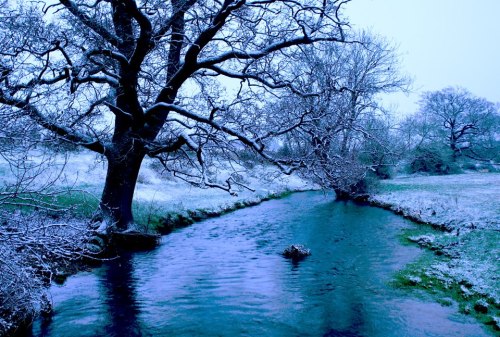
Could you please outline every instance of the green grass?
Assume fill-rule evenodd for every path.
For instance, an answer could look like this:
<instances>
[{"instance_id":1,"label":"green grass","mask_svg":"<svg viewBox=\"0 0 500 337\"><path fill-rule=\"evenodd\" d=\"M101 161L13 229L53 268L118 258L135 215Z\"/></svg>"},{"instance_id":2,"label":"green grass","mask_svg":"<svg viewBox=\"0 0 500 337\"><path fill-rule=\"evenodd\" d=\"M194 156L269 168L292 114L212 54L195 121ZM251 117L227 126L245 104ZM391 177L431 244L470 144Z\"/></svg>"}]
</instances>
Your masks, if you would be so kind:
<instances>
[{"instance_id":1,"label":"green grass","mask_svg":"<svg viewBox=\"0 0 500 337\"><path fill-rule=\"evenodd\" d=\"M458 282L452 278L438 272L433 271L432 265L441 262L447 262L448 258L441 256L437 256L427 249L419 259L405 266L403 270L398 271L390 284L397 288L412 292L412 294L424 299L431 299L444 306L448 306L452 305L452 301L456 302L461 313L472 316L482 323L486 325L488 330L496 335L498 331L495 327L492 317L498 317L500 314L500 307L498 303L494 303L494 300L483 295L472 291L469 293L471 285L464 281ZM478 301L485 301L488 305L488 313L483 313L473 309Z\"/></svg>"},{"instance_id":2,"label":"green grass","mask_svg":"<svg viewBox=\"0 0 500 337\"><path fill-rule=\"evenodd\" d=\"M69 192L58 193L51 195L22 194L16 197L9 199L8 202L0 203L0 209L7 211L19 211L28 214L34 211L43 211L52 216L57 216L63 213L69 212L72 216L79 218L91 218L97 208L100 200L95 196L89 193L81 191L67 191Z\"/></svg>"},{"instance_id":3,"label":"green grass","mask_svg":"<svg viewBox=\"0 0 500 337\"><path fill-rule=\"evenodd\" d=\"M134 215L134 219L137 225L143 230L147 233L152 232L157 232L157 228L161 225L162 219L168 211L159 204L152 201L150 202L142 202L134 201L133 203L132 210Z\"/></svg>"},{"instance_id":4,"label":"green grass","mask_svg":"<svg viewBox=\"0 0 500 337\"><path fill-rule=\"evenodd\" d=\"M99 204L99 198L92 194L85 192L78 191L74 191L63 194L56 197L56 203L70 210L75 216L83 218L91 218L94 214L98 208Z\"/></svg>"}]
</instances>

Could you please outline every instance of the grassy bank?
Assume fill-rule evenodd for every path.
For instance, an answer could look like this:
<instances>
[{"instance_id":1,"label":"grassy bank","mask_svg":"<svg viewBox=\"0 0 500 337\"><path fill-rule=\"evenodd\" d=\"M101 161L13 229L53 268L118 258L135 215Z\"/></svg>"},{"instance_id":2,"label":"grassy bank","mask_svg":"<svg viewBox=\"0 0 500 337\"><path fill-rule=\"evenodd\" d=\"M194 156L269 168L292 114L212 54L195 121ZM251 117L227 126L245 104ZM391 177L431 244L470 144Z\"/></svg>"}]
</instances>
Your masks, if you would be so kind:
<instances>
[{"instance_id":1,"label":"grassy bank","mask_svg":"<svg viewBox=\"0 0 500 337\"><path fill-rule=\"evenodd\" d=\"M445 176L427 176L400 178L384 181L379 192L369 199L372 204L389 209L408 218L423 224L417 231L405 233L403 240L409 244L417 244L429 251L419 260L408 266L397 275L395 285L415 290L431 296L444 305L448 305L453 301L458 302L460 312L473 316L490 327L493 334L500 335L500 188L500 174L490 173L476 173Z\"/></svg>"}]
</instances>

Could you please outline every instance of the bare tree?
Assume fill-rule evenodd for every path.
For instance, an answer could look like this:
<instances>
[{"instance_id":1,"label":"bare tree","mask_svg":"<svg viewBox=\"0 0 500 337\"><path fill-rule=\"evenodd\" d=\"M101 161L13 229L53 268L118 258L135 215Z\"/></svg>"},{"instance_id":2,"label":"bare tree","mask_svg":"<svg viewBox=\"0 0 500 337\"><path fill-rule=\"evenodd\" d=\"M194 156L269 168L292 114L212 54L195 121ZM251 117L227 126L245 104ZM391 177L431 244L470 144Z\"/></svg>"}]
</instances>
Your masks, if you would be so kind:
<instances>
[{"instance_id":1,"label":"bare tree","mask_svg":"<svg viewBox=\"0 0 500 337\"><path fill-rule=\"evenodd\" d=\"M420 127L416 129L422 131L420 137L422 141L432 142L444 145L450 149L454 160L463 154L475 159L490 160L497 157L499 149L494 140L500 131L498 122L500 114L498 108L492 103L483 98L476 97L465 89L449 87L438 91L423 93L420 103L420 111L417 117Z\"/></svg>"},{"instance_id":2,"label":"bare tree","mask_svg":"<svg viewBox=\"0 0 500 337\"><path fill-rule=\"evenodd\" d=\"M350 195L353 187L364 178L368 170L380 164L381 152L374 163L363 163L360 159L375 158L374 154L368 155L365 151L388 151L387 142L382 136L387 137L386 123L382 122L386 112L377 100L377 95L400 90L407 90L410 80L399 73L399 64L395 48L382 39L363 33L355 39L359 41L348 46L324 45L324 49L308 50L302 60L302 67L308 69L307 76L303 76L302 86L311 91L319 91L320 95L295 98L287 109L295 109L297 116L307 116L298 128L292 131L295 138L292 143L300 151L310 151L305 171L307 176L314 176L321 185L336 189L338 197Z\"/></svg>"},{"instance_id":3,"label":"bare tree","mask_svg":"<svg viewBox=\"0 0 500 337\"><path fill-rule=\"evenodd\" d=\"M295 1L261 0L172 0L168 1L150 0L59 0L56 4L45 6L17 1L2 9L0 60L0 104L16 114L67 141L104 155L109 166L100 205L103 217L101 230L127 229L133 221L132 200L139 169L145 156L155 157L161 160L167 170L201 187L213 186L231 190L231 179L221 184L213 179L210 171L214 161L212 153L231 155L242 146L250 148L285 171L293 170L299 164L295 161L274 160L265 145L267 140L294 128L300 120L289 118L291 125L269 125L257 102L250 104L252 100L286 93L305 94L296 84L290 71L301 47L324 41L341 42L345 40L341 7L346 1L301 0ZM240 90L232 90L235 83ZM281 126L271 131L270 126Z\"/></svg>"}]
</instances>

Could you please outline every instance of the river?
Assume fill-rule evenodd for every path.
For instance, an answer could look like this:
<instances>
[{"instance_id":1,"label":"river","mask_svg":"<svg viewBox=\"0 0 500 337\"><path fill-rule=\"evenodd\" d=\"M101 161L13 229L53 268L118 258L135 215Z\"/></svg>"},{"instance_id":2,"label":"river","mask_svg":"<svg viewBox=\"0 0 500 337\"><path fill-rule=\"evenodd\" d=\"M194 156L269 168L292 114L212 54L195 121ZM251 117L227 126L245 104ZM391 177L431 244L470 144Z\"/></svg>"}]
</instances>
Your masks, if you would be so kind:
<instances>
[{"instance_id":1,"label":"river","mask_svg":"<svg viewBox=\"0 0 500 337\"><path fill-rule=\"evenodd\" d=\"M284 199L270 201L216 218L203 221L164 237L159 248L149 252L137 253L106 263L90 272L78 274L69 278L63 286L54 285L51 290L55 313L50 321L36 321L33 328L33 336L307 336L486 336L481 326L469 317L456 313L456 307L446 307L428 300L417 299L407 292L391 287L390 282L396 271L417 258L423 252L417 247L401 245L399 238L401 232L416 225L385 210L346 202L333 202L332 197L316 192L294 194ZM291 243L301 243L311 249L312 255L297 263L282 257L279 253Z\"/></svg>"}]
</instances>

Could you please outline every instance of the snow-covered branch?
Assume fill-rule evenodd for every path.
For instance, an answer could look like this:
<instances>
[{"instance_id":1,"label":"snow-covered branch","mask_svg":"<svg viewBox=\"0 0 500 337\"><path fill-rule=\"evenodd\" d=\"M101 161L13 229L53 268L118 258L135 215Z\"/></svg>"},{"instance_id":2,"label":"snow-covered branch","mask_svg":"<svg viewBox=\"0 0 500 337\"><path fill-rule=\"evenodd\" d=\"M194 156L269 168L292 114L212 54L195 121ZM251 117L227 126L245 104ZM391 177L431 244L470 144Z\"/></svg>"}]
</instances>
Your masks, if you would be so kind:
<instances>
[{"instance_id":1,"label":"snow-covered branch","mask_svg":"<svg viewBox=\"0 0 500 337\"><path fill-rule=\"evenodd\" d=\"M76 132L75 130L58 124L50 120L39 111L36 107L25 100L18 99L0 91L0 103L16 108L21 110L34 120L41 126L55 133L63 139L76 144L80 145L98 153L104 154L105 148L103 144L98 140L94 139L89 136Z\"/></svg>"}]
</instances>

